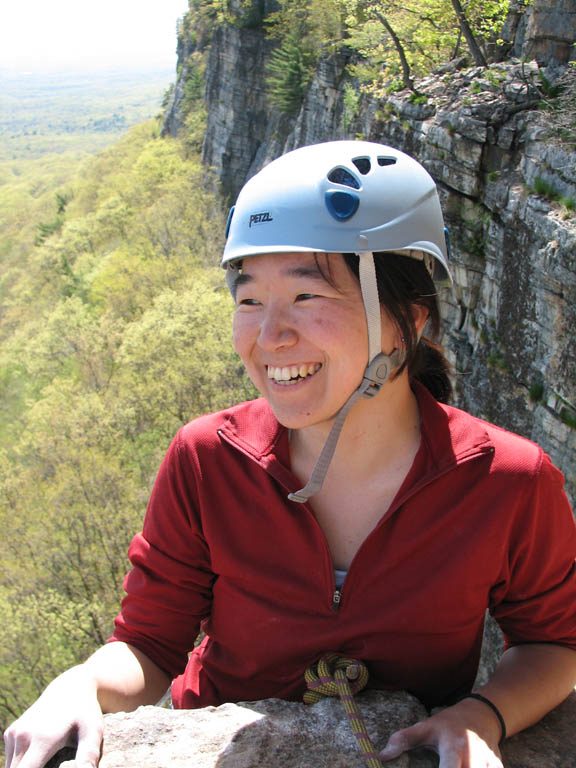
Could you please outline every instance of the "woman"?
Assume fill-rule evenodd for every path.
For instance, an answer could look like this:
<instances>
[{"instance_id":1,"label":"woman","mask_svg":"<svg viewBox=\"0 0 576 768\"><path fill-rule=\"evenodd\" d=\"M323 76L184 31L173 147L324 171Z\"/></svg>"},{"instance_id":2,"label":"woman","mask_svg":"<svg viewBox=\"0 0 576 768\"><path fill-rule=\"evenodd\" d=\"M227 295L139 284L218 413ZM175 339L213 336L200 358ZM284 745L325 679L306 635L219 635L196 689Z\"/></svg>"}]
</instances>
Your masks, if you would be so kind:
<instances>
[{"instance_id":1,"label":"woman","mask_svg":"<svg viewBox=\"0 0 576 768\"><path fill-rule=\"evenodd\" d=\"M366 661L373 687L411 690L428 706L447 707L422 723L392 735L382 754L383 762L420 745L437 750L441 768L500 766L499 740L534 723L568 695L576 682L576 532L559 473L536 445L442 404L451 392L443 357L424 331L438 332L439 316L433 279L449 279L443 222L434 182L417 162L392 148L366 142L332 142L296 150L276 160L245 184L230 220L224 263L236 305L234 345L263 398L197 419L180 430L159 470L143 529L130 546L131 570L113 641L80 666L62 674L7 732L8 768L34 768L77 734L79 767L97 763L102 729L101 714L157 701L172 681L172 700L180 708L267 697L302 698L305 669L330 650ZM493 678L472 697L486 608L498 619L509 645ZM187 659L201 624L207 636Z\"/></svg>"}]
</instances>

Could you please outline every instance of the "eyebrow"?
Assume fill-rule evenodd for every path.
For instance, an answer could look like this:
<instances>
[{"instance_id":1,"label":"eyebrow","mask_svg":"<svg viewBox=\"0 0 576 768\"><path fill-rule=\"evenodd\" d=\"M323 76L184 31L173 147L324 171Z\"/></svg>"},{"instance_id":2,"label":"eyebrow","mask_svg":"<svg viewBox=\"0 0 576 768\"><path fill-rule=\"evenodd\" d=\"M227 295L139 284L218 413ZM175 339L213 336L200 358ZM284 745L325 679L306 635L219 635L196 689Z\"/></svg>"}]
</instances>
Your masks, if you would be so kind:
<instances>
[{"instance_id":1,"label":"eyebrow","mask_svg":"<svg viewBox=\"0 0 576 768\"><path fill-rule=\"evenodd\" d=\"M326 279L318 267L316 265L312 266L303 266L293 267L285 270L285 274L290 277L314 279L325 283Z\"/></svg>"},{"instance_id":2,"label":"eyebrow","mask_svg":"<svg viewBox=\"0 0 576 768\"><path fill-rule=\"evenodd\" d=\"M233 297L235 300L238 287L244 284L250 283L253 279L253 277L247 274L239 273L234 276L230 289Z\"/></svg>"},{"instance_id":3,"label":"eyebrow","mask_svg":"<svg viewBox=\"0 0 576 768\"><path fill-rule=\"evenodd\" d=\"M283 270L283 274L289 277L300 279L311 279L326 284L326 279L320 270L316 265L305 266L297 266L288 268ZM253 282L255 278L251 274L239 273L234 279L232 283L232 294L235 299L237 290L241 286Z\"/></svg>"}]
</instances>

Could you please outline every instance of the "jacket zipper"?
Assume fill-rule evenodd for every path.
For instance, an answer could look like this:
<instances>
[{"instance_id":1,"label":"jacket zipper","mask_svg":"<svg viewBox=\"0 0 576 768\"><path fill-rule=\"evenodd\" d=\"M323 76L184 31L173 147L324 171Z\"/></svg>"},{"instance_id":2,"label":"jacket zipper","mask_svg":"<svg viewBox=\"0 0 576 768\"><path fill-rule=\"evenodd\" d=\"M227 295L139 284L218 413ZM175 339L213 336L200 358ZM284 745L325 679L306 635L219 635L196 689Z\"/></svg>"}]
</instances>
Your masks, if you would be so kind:
<instances>
[{"instance_id":1,"label":"jacket zipper","mask_svg":"<svg viewBox=\"0 0 576 768\"><path fill-rule=\"evenodd\" d=\"M335 589L333 593L332 606L333 610L336 612L338 611L340 606L342 595L342 593L340 589Z\"/></svg>"},{"instance_id":2,"label":"jacket zipper","mask_svg":"<svg viewBox=\"0 0 576 768\"><path fill-rule=\"evenodd\" d=\"M397 500L397 503L387 511L367 538L372 535L383 524L385 520L406 502L406 500L417 493L430 482L432 482L453 469L460 465L457 463L446 467L434 476L415 486L403 497ZM344 584L339 588L335 588L332 595L332 610L337 613L340 609L342 598L342 591ZM491 446L486 449L461 458L459 463L461 464L471 459L473 460L483 455L493 453L494 449ZM350 564L349 571L353 564L364 543L363 541L358 551Z\"/></svg>"},{"instance_id":3,"label":"jacket zipper","mask_svg":"<svg viewBox=\"0 0 576 768\"><path fill-rule=\"evenodd\" d=\"M432 482L466 462L494 452L494 448L490 446L486 448L478 446L467 455L460 456L453 462L430 476L426 477L414 486L402 497L396 500L394 507L389 509L369 535L370 537L396 509L400 507L410 498ZM216 433L233 447L251 458L261 465L257 458L244 450L222 430L218 429ZM332 594L332 610L336 613L339 611L342 599L342 589L335 588ZM331 559L326 537L324 536L325 546L331 561ZM308 512L314 520L316 520L309 509ZM358 554L357 552L351 564L352 565ZM268 473L272 476L275 477L274 473ZM275 478L281 482L280 478Z\"/></svg>"}]
</instances>

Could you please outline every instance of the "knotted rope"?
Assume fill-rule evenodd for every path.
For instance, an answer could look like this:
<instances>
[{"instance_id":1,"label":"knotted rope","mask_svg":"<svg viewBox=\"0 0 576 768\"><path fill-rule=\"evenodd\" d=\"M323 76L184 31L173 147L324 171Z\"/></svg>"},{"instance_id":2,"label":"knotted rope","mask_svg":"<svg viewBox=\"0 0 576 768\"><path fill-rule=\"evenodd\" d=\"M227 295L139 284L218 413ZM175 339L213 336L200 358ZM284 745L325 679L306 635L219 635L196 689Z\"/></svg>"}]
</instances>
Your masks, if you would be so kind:
<instances>
[{"instance_id":1,"label":"knotted rope","mask_svg":"<svg viewBox=\"0 0 576 768\"><path fill-rule=\"evenodd\" d=\"M303 699L305 704L312 705L327 697L340 696L343 705L350 724L368 768L383 768L378 754L369 736L354 696L366 686L369 677L367 668L363 662L338 656L337 654L327 654L320 659L315 666L308 668L304 674L308 689L305 693Z\"/></svg>"}]
</instances>

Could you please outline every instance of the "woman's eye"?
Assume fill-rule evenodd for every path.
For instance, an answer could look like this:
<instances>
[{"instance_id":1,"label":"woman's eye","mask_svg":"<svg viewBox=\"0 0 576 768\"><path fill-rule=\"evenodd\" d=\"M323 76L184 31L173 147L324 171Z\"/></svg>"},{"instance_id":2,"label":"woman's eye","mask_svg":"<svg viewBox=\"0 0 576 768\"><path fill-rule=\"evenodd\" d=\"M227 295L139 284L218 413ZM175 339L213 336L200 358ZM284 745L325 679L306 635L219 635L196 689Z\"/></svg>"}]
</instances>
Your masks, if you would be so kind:
<instances>
[{"instance_id":1,"label":"woman's eye","mask_svg":"<svg viewBox=\"0 0 576 768\"><path fill-rule=\"evenodd\" d=\"M297 301L305 301L316 297L318 295L311 293L302 293L297 295L296 300Z\"/></svg>"}]
</instances>

